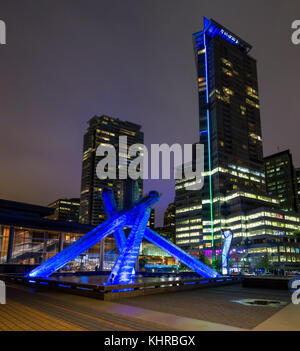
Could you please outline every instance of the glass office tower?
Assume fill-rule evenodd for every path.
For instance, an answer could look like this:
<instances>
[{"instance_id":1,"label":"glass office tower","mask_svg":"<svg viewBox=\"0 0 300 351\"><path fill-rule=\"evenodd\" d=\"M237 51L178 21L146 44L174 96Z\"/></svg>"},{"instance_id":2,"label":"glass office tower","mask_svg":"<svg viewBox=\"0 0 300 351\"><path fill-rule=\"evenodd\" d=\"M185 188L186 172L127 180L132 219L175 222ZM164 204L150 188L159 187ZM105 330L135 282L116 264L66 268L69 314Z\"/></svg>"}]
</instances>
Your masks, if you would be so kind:
<instances>
[{"instance_id":1,"label":"glass office tower","mask_svg":"<svg viewBox=\"0 0 300 351\"><path fill-rule=\"evenodd\" d=\"M252 48L249 44L213 20L204 19L204 31L193 34L198 75L200 134L200 143L205 145L205 183L202 195L203 240L205 250L220 249L221 243L221 232L220 219L225 218L240 207L232 202L237 196L230 197L233 192L239 191L243 198L239 199L249 210L252 206L251 199L256 199L260 195L265 194L264 170L258 89L256 60L248 54ZM272 203L272 198L267 201Z\"/></svg>"},{"instance_id":2,"label":"glass office tower","mask_svg":"<svg viewBox=\"0 0 300 351\"><path fill-rule=\"evenodd\" d=\"M266 189L269 194L278 197L280 201L280 206L282 210L289 212L298 212L298 203L297 184L296 171L294 167L293 162L292 155L288 149L284 151L280 152L269 156L264 159L265 164L266 182Z\"/></svg>"},{"instance_id":3,"label":"glass office tower","mask_svg":"<svg viewBox=\"0 0 300 351\"><path fill-rule=\"evenodd\" d=\"M79 213L80 199L78 198L73 198L69 199L58 199L47 206L53 209L54 209L54 213L47 218L57 220L77 223L79 222Z\"/></svg>"},{"instance_id":4,"label":"glass office tower","mask_svg":"<svg viewBox=\"0 0 300 351\"><path fill-rule=\"evenodd\" d=\"M205 145L204 188L196 191L187 190L186 185L194 179L176 180L176 243L196 257L203 253L214 261L221 253L223 242L222 230L229 229L233 232L232 256L234 254L237 268L254 269L261 256L268 254L272 263L279 269L292 270L300 265L300 240L294 236L294 232L300 230L300 216L296 213L286 213L280 209L280 199L267 193L266 188L262 142L256 60L249 55L252 46L216 22L204 18L204 30L193 35L196 60L199 100L200 143Z\"/></svg>"},{"instance_id":5,"label":"glass office tower","mask_svg":"<svg viewBox=\"0 0 300 351\"><path fill-rule=\"evenodd\" d=\"M88 129L84 136L82 166L81 189L79 219L80 223L96 226L102 223L107 219L102 198L102 188L109 187L113 189L117 205L121 208L127 205L132 200L141 196L143 191L143 180L140 179L134 182L129 179L119 179L119 173L123 167L127 167L133 158L128 155L128 148L134 144L143 144L144 136L140 125L110 117L105 115L100 116L95 116L88 121ZM97 175L96 169L99 162L104 156L96 156L96 151L100 144L109 144L114 146L116 151L116 161L117 179L99 179ZM111 269L117 256L117 250L115 241L112 235L100 242L100 269ZM119 145L119 136L127 137L127 146L123 145ZM121 154L123 160L119 159Z\"/></svg>"},{"instance_id":6,"label":"glass office tower","mask_svg":"<svg viewBox=\"0 0 300 351\"><path fill-rule=\"evenodd\" d=\"M300 213L300 168L298 168L294 171L296 171L296 186L297 190L298 204L298 210Z\"/></svg>"},{"instance_id":7,"label":"glass office tower","mask_svg":"<svg viewBox=\"0 0 300 351\"><path fill-rule=\"evenodd\" d=\"M141 126L133 123L103 115L94 117L88 121L89 126L87 131L84 136L82 168L80 207L79 219L81 223L93 225L99 225L107 219L104 208L101 196L102 189L105 187L111 187L114 191L114 195L118 205L122 206L125 205L127 200L125 195L127 187L131 185L129 180L123 180L119 179L119 172L121 167L125 167L119 161L119 136L127 136L127 144L126 155L122 155L126 158L127 165L133 158L127 155L128 149L131 145L141 143L143 145L144 135L141 130ZM99 179L96 173L96 166L103 157L97 156L96 151L100 144L110 144L115 146L117 159L117 179L113 180L109 179ZM138 183L139 198L143 190L143 181L139 178Z\"/></svg>"}]
</instances>

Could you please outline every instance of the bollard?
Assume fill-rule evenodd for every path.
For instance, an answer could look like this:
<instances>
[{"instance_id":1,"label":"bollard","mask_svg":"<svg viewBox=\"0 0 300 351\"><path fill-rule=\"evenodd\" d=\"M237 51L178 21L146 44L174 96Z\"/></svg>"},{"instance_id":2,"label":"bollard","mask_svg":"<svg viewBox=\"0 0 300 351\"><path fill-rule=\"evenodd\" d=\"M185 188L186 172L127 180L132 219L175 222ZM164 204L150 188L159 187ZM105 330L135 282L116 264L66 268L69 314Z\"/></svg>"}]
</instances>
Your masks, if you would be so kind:
<instances>
[{"instance_id":1,"label":"bollard","mask_svg":"<svg viewBox=\"0 0 300 351\"><path fill-rule=\"evenodd\" d=\"M2 281L0 281L0 304L6 304L6 286L4 282Z\"/></svg>"}]
</instances>

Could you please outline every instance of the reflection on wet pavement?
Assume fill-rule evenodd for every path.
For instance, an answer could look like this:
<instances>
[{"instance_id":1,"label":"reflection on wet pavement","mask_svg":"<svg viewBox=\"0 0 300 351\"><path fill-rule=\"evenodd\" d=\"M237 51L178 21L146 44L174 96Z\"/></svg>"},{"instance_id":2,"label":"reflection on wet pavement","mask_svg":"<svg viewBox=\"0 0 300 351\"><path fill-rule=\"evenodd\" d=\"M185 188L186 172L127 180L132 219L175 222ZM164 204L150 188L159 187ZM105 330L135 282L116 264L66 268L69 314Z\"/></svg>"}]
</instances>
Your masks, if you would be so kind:
<instances>
[{"instance_id":1,"label":"reflection on wet pavement","mask_svg":"<svg viewBox=\"0 0 300 351\"><path fill-rule=\"evenodd\" d=\"M95 285L101 285L105 284L108 278L108 275L81 275L83 276L75 275L63 275L59 276L55 276L50 279L62 281L77 283ZM135 280L135 284L147 283L158 282L169 282L181 280L181 281L200 278L199 276L182 277L178 276L172 276L162 275L158 277L144 277L138 274Z\"/></svg>"}]
</instances>

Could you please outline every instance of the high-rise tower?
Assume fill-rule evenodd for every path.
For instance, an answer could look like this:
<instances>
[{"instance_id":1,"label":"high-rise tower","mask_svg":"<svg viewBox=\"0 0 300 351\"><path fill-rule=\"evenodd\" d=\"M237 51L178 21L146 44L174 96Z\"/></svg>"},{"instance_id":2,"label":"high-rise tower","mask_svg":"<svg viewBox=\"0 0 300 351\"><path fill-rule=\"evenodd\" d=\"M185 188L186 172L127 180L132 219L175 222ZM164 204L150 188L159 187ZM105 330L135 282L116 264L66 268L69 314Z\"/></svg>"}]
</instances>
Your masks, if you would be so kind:
<instances>
[{"instance_id":1,"label":"high-rise tower","mask_svg":"<svg viewBox=\"0 0 300 351\"><path fill-rule=\"evenodd\" d=\"M300 168L296 168L296 185L298 200L298 210L300 213Z\"/></svg>"},{"instance_id":2,"label":"high-rise tower","mask_svg":"<svg viewBox=\"0 0 300 351\"><path fill-rule=\"evenodd\" d=\"M97 177L96 170L97 165L101 158L100 156L96 156L96 150L100 144L110 144L115 147L117 159L117 176L119 168L126 166L119 163L118 154L119 156L119 136L127 136L127 148L134 144L143 143L144 136L140 125L110 117L104 115L100 117L96 116L89 120L89 126L84 138L82 169L80 208L80 222L92 225L98 225L103 222L106 218L101 196L101 192L104 187L109 187L113 188L115 197L118 204L122 206L129 201L128 197L136 193L137 184L135 184L129 180L111 179L102 180ZM138 192L142 195L143 184L143 180L138 180ZM130 162L130 156L125 155L127 164ZM126 189L130 186L134 189Z\"/></svg>"},{"instance_id":3,"label":"high-rise tower","mask_svg":"<svg viewBox=\"0 0 300 351\"><path fill-rule=\"evenodd\" d=\"M221 252L223 241L222 231L230 229L233 233L233 246L240 266L245 266L245 260L248 267L254 267L259 259L267 253L272 255L271 260L280 267L290 268L300 262L298 242L293 236L300 226L300 217L295 213L288 214L280 209L280 200L266 193L260 114L256 61L249 53L252 46L216 22L205 18L203 30L193 35L196 60L199 100L200 143L205 146L204 165L204 188L196 191L188 190L187 185L195 179L176 180L176 243L184 249L196 256L203 252L214 261Z\"/></svg>"},{"instance_id":4,"label":"high-rise tower","mask_svg":"<svg viewBox=\"0 0 300 351\"><path fill-rule=\"evenodd\" d=\"M278 197L280 202L280 206L284 211L291 212L298 212L298 203L297 184L296 171L293 164L293 160L292 155L288 149L284 151L280 152L269 156L264 159L265 164L266 182L266 189L269 195Z\"/></svg>"},{"instance_id":5,"label":"high-rise tower","mask_svg":"<svg viewBox=\"0 0 300 351\"><path fill-rule=\"evenodd\" d=\"M248 54L251 48L249 44L213 20L204 19L204 30L193 35L197 60L199 103L200 137L200 142L205 145L205 169L206 173L205 184L202 194L203 232L207 240L205 247L214 246L216 237L215 221L232 211L230 203L223 201L231 192L238 190L255 194L264 192L264 171L261 130L256 63L255 59Z\"/></svg>"}]
</instances>

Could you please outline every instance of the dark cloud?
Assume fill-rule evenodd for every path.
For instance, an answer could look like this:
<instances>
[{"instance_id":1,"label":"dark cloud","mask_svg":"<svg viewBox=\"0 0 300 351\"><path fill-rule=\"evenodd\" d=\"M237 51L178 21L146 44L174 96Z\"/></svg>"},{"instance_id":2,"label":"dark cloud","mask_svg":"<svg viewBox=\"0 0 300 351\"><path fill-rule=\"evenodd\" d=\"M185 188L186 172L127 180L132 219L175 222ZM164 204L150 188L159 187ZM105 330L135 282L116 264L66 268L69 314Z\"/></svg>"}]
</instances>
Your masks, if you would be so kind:
<instances>
[{"instance_id":1,"label":"dark cloud","mask_svg":"<svg viewBox=\"0 0 300 351\"><path fill-rule=\"evenodd\" d=\"M291 44L291 24L300 12L300 1L254 1L146 0L62 0L58 2L31 0L15 2L0 0L0 18L7 23L7 46L0 46L0 114L1 118L0 139L0 160L1 164L0 185L0 197L15 200L44 204L63 196L78 196L80 189L82 138L86 128L86 121L95 114L106 114L142 124L146 143L191 143L198 139L198 114L195 67L191 34L202 29L202 16L212 17L253 45L252 55L258 60L259 80L264 146L265 155L287 148L291 148L296 166L300 166L299 137L299 117L300 47ZM161 212L174 197L174 183L165 181L146 181L144 190L158 189L163 195L158 208Z\"/></svg>"}]
</instances>

